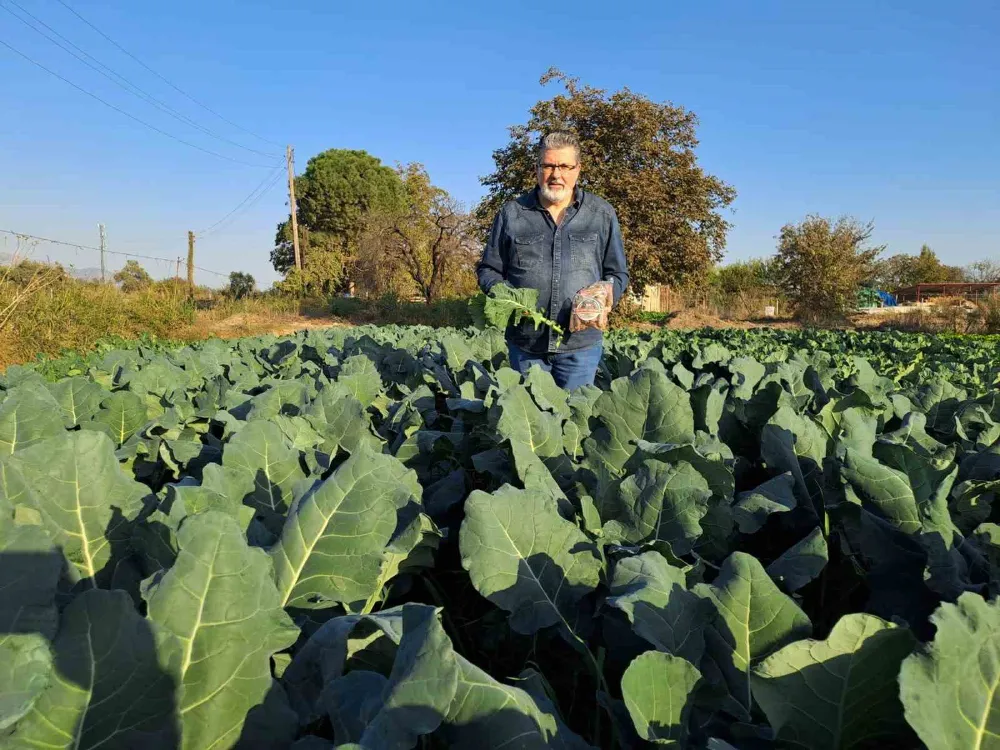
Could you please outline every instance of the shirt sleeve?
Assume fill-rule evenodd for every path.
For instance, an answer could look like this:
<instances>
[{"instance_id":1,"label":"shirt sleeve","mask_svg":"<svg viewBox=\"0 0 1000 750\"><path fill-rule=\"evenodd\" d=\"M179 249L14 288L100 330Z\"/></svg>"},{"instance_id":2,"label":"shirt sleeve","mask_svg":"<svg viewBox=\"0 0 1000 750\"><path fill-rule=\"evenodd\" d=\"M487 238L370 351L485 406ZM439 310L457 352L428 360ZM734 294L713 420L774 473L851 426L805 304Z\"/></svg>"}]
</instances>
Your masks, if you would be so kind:
<instances>
[{"instance_id":1,"label":"shirt sleeve","mask_svg":"<svg viewBox=\"0 0 1000 750\"><path fill-rule=\"evenodd\" d=\"M484 293L488 293L495 284L504 281L504 263L505 219L503 210L501 210L494 219L489 236L476 270L479 287Z\"/></svg>"},{"instance_id":2,"label":"shirt sleeve","mask_svg":"<svg viewBox=\"0 0 1000 750\"><path fill-rule=\"evenodd\" d=\"M613 301L616 306L629 283L629 277L619 222L617 215L613 210L611 216L611 224L604 253L602 275L603 280L613 282Z\"/></svg>"}]
</instances>

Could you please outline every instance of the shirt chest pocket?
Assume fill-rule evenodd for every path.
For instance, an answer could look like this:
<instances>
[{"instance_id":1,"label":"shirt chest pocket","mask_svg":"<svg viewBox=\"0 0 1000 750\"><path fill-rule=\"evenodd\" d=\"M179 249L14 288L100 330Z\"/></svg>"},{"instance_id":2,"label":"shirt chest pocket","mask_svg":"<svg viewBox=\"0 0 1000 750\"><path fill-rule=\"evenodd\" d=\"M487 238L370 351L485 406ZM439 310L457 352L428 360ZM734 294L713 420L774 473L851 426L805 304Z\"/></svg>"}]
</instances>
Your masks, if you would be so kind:
<instances>
[{"instance_id":1,"label":"shirt chest pocket","mask_svg":"<svg viewBox=\"0 0 1000 750\"><path fill-rule=\"evenodd\" d=\"M570 233L570 244L571 258L574 268L581 269L586 269L596 276L600 276L601 261L599 251L599 238L597 232Z\"/></svg>"},{"instance_id":2,"label":"shirt chest pocket","mask_svg":"<svg viewBox=\"0 0 1000 750\"><path fill-rule=\"evenodd\" d=\"M513 251L511 261L512 266L517 270L528 271L539 267L548 248L546 241L546 235L541 233L513 237Z\"/></svg>"}]
</instances>

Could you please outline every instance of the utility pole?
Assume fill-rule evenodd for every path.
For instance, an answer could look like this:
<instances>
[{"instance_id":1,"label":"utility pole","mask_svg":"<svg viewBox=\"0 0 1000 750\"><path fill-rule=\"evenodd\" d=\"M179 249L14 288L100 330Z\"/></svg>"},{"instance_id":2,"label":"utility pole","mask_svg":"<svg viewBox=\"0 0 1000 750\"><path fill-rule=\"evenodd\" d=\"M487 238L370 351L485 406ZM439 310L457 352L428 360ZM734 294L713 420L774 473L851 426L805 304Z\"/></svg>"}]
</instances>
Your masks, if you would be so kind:
<instances>
[{"instance_id":1,"label":"utility pole","mask_svg":"<svg viewBox=\"0 0 1000 750\"><path fill-rule=\"evenodd\" d=\"M189 297L194 298L194 257L195 235L193 231L188 231L188 245L187 268L187 274Z\"/></svg>"},{"instance_id":2,"label":"utility pole","mask_svg":"<svg viewBox=\"0 0 1000 750\"><path fill-rule=\"evenodd\" d=\"M100 245L100 254L101 276L101 281L103 284L106 280L106 270L105 257L107 241L106 234L106 229L104 223L99 223Z\"/></svg>"},{"instance_id":3,"label":"utility pole","mask_svg":"<svg viewBox=\"0 0 1000 750\"><path fill-rule=\"evenodd\" d=\"M176 260L175 279L180 280L180 273L181 257L178 257Z\"/></svg>"},{"instance_id":4,"label":"utility pole","mask_svg":"<svg viewBox=\"0 0 1000 750\"><path fill-rule=\"evenodd\" d=\"M294 184L294 152L292 146L288 145L286 149L286 158L288 174L289 203L290 207L295 266L301 275L302 268L300 250L297 217L297 209Z\"/></svg>"}]
</instances>

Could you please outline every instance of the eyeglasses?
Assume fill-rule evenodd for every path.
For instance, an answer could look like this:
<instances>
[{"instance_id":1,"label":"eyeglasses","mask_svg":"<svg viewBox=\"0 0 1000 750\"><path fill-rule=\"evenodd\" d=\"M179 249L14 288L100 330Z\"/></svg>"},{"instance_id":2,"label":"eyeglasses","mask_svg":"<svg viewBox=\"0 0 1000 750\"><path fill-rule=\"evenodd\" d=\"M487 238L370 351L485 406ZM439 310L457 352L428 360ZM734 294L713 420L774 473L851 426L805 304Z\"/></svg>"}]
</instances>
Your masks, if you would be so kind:
<instances>
[{"instance_id":1,"label":"eyeglasses","mask_svg":"<svg viewBox=\"0 0 1000 750\"><path fill-rule=\"evenodd\" d=\"M538 166L545 173L552 173L558 170L565 173L567 172L571 172L579 167L579 164L570 165L566 164L555 164L543 163Z\"/></svg>"}]
</instances>

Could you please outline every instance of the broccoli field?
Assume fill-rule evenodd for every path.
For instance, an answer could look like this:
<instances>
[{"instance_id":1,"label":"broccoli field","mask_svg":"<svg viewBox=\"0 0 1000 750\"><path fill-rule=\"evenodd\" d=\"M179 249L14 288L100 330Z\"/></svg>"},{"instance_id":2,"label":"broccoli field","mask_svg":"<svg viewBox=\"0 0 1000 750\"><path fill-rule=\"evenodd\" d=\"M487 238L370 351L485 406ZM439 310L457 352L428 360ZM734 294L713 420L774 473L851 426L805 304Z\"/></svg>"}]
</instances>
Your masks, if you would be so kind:
<instances>
[{"instance_id":1,"label":"broccoli field","mask_svg":"<svg viewBox=\"0 0 1000 750\"><path fill-rule=\"evenodd\" d=\"M644 748L1000 748L1000 502L1000 340L816 330L610 333L596 385L567 394L537 368L524 377L509 369L501 331L372 326L162 348L139 345L30 367L10 367L0 381L0 748L233 748Z\"/></svg>"}]
</instances>

